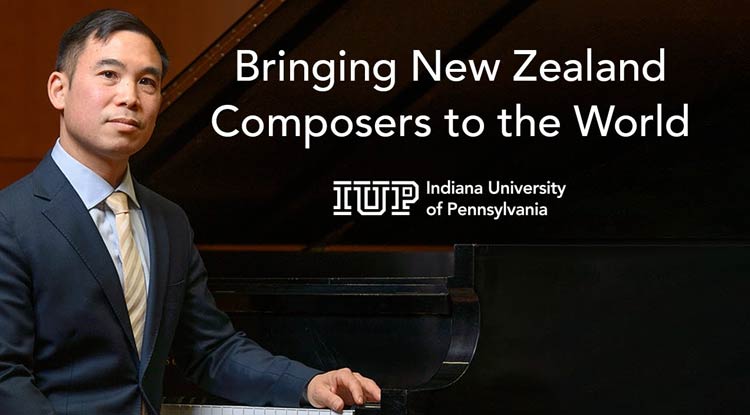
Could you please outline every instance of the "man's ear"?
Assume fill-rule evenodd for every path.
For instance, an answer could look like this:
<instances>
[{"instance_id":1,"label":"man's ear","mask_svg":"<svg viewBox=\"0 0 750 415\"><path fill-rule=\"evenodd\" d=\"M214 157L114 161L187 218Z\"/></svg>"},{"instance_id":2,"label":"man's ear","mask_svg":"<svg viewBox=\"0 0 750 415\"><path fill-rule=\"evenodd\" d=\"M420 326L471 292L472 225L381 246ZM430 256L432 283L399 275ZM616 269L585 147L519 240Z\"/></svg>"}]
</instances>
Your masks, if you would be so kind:
<instances>
[{"instance_id":1,"label":"man's ear","mask_svg":"<svg viewBox=\"0 0 750 415\"><path fill-rule=\"evenodd\" d=\"M53 71L48 80L47 88L49 100L55 109L59 110L63 110L65 105L65 97L69 87L69 79L66 74L58 71Z\"/></svg>"}]
</instances>

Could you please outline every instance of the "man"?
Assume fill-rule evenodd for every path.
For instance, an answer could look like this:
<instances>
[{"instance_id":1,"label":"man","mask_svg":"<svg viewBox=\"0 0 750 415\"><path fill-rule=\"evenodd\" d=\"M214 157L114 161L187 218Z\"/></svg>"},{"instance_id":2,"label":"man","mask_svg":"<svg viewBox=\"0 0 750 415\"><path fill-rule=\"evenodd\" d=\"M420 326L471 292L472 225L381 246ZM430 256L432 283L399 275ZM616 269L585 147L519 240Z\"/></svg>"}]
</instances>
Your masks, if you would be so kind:
<instances>
[{"instance_id":1,"label":"man","mask_svg":"<svg viewBox=\"0 0 750 415\"><path fill-rule=\"evenodd\" d=\"M344 405L380 399L380 390L373 381L347 369L322 373L284 357L272 355L234 329L226 315L218 310L206 286L206 270L192 242L192 231L184 212L176 205L135 182L129 173L128 158L142 148L152 135L160 105L162 82L169 61L159 39L137 18L123 11L105 10L89 15L70 28L61 39L56 71L48 78L48 95L52 104L60 113L60 138L33 173L0 192L0 414L154 414L159 413L165 362L171 346L179 363L191 379L212 393L241 403L292 407L306 401L315 406L341 410Z\"/></svg>"}]
</instances>

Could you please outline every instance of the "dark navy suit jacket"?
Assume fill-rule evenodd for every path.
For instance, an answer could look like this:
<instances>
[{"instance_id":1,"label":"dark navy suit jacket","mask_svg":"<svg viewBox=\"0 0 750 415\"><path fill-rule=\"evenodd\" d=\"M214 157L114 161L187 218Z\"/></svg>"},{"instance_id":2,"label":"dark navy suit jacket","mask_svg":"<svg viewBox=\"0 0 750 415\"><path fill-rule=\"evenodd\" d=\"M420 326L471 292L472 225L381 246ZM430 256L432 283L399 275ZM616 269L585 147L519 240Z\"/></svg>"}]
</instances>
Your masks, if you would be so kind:
<instances>
[{"instance_id":1,"label":"dark navy suit jacket","mask_svg":"<svg viewBox=\"0 0 750 415\"><path fill-rule=\"evenodd\" d=\"M306 383L318 372L295 361L272 355L234 329L226 314L218 310L206 284L206 270L192 241L193 235L185 213L177 205L136 183L137 196L143 210L150 247L151 275L142 356L138 357L121 286L116 270L98 230L77 194L48 154L31 174L0 192L0 414L138 414L142 398L149 413L158 413L165 366L171 346L178 362L191 379L213 394L251 405L297 406Z\"/></svg>"}]
</instances>

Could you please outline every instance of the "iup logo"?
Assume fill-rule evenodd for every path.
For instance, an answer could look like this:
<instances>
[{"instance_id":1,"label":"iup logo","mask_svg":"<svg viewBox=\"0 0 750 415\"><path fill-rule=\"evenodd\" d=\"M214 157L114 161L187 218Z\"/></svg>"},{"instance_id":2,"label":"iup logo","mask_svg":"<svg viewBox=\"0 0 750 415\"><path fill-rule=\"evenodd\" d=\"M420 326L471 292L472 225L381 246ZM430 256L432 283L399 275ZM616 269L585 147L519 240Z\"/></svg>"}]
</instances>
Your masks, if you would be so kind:
<instances>
[{"instance_id":1,"label":"iup logo","mask_svg":"<svg viewBox=\"0 0 750 415\"><path fill-rule=\"evenodd\" d=\"M388 210L392 216L408 216L410 207L419 199L419 185L413 181L371 181L363 180L348 181L342 180L333 182L333 189L336 194L336 203L333 209L333 216L351 216L354 212L363 216L383 216Z\"/></svg>"}]
</instances>

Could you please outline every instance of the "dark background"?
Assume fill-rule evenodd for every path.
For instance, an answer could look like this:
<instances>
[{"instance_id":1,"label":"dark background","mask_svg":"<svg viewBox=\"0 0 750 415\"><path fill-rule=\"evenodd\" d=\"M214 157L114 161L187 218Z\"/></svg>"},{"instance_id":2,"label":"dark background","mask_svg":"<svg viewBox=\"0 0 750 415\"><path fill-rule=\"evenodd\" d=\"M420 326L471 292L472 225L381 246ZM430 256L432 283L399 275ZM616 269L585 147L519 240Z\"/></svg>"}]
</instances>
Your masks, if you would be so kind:
<instances>
[{"instance_id":1,"label":"dark background","mask_svg":"<svg viewBox=\"0 0 750 415\"><path fill-rule=\"evenodd\" d=\"M265 58L278 59L277 50L285 49L287 59L331 59L343 48L348 58L397 60L397 86L388 93L375 92L369 83L338 82L331 92L317 93L309 82L235 82L235 49L222 58L192 64L209 68L197 76L188 69L169 87L181 95L165 109L153 140L135 161L137 176L187 209L201 244L300 244L304 246L351 244L447 245L457 242L629 241L744 240L748 237L748 168L745 161L750 146L746 140L748 59L746 3L693 1L679 2L550 1L404 2L326 1L283 3L247 34L232 39L231 28L218 43L234 40L238 48L255 50ZM535 184L550 180L567 186L565 197L431 197L423 194L409 217L332 217L332 180L416 180L424 188L425 182L484 183L491 179ZM216 107L230 103L240 108L237 117L223 116L225 125L238 125L244 115L322 115L330 119L337 115L424 114L431 116L432 134L429 138L321 137L306 151L301 137L221 138L210 127L210 117ZM594 58L647 60L656 58L660 47L666 48L666 82L510 82L523 57L513 55L513 49L537 49L541 59L584 59L587 46L593 49ZM657 137L652 124L646 137L580 137L573 113L573 105L617 105L617 112L636 116L654 114L657 103L663 103L666 116L681 112L683 102L689 104L689 136L685 138ZM503 60L496 82L410 82L412 49L428 54L441 48L444 59ZM440 199L473 204L546 204L549 216L517 218L426 217L423 210ZM517 102L532 115L555 114L561 121L560 135L554 138L534 137L503 138L493 119L502 108L512 109ZM449 138L442 117L450 107L462 115L475 114L485 118L486 134L476 138Z\"/></svg>"}]
</instances>

